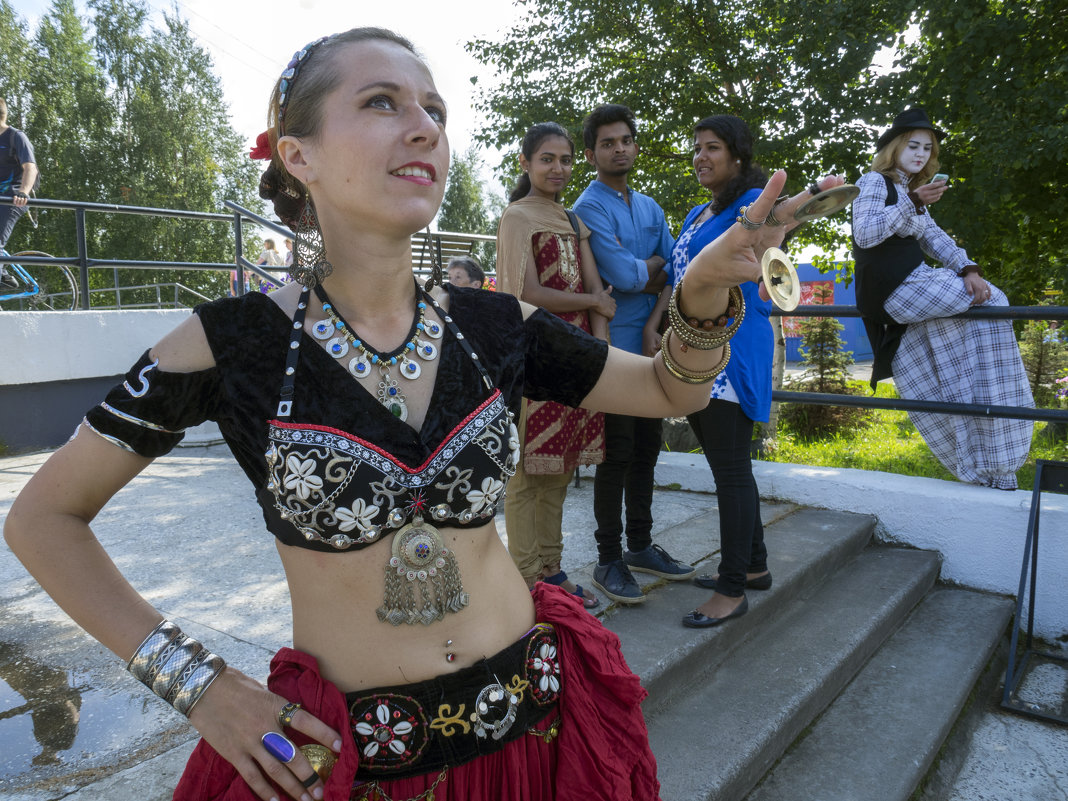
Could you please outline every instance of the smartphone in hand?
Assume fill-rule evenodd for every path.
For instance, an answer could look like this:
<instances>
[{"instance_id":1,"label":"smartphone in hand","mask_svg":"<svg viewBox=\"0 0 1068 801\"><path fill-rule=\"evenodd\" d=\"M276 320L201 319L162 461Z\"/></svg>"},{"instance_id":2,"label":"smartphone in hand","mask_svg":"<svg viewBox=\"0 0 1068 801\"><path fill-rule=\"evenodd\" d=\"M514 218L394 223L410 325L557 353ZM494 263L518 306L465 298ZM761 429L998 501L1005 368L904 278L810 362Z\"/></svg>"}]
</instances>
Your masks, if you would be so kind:
<instances>
[{"instance_id":1,"label":"smartphone in hand","mask_svg":"<svg viewBox=\"0 0 1068 801\"><path fill-rule=\"evenodd\" d=\"M948 185L949 178L948 174L942 173L937 173L930 179L929 183L934 183L940 181L944 181Z\"/></svg>"}]
</instances>

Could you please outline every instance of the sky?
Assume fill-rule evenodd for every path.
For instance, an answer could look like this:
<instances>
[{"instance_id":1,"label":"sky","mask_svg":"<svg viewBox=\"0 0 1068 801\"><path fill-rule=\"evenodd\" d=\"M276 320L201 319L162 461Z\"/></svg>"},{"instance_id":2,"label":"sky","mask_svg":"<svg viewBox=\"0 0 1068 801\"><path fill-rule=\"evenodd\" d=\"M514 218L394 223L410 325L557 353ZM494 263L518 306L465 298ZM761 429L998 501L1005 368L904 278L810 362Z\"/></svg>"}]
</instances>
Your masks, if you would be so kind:
<instances>
[{"instance_id":1,"label":"sky","mask_svg":"<svg viewBox=\"0 0 1068 801\"><path fill-rule=\"evenodd\" d=\"M323 35L362 25L386 26L409 38L426 59L434 75L437 87L449 106L449 138L453 153L465 152L479 123L473 108L475 89L470 79L477 74L482 82L492 81L492 74L464 51L464 43L477 37L497 39L520 15L509 0L463 0L457 4L437 0L288 0L174 0L145 0L155 13L154 22L162 23L162 11L177 8L198 40L211 53L229 105L233 127L251 145L266 125L267 102L272 85L297 49ZM16 10L35 30L39 17L50 9L52 0L12 0ZM83 17L88 17L86 0L74 0ZM486 165L497 162L497 154L483 154Z\"/></svg>"}]
</instances>

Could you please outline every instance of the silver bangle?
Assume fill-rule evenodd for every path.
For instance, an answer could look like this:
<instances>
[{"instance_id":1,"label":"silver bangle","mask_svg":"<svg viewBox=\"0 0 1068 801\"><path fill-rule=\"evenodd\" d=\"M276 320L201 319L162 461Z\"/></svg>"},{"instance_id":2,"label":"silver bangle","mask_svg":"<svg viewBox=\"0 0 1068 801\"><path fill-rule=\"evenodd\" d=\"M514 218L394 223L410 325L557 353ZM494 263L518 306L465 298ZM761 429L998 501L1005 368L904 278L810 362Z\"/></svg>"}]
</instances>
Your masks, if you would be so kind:
<instances>
[{"instance_id":1,"label":"silver bangle","mask_svg":"<svg viewBox=\"0 0 1068 801\"><path fill-rule=\"evenodd\" d=\"M225 670L226 664L222 658L205 650L206 657L190 674L176 694L173 703L174 708L186 717L190 715L194 707L214 680Z\"/></svg>"},{"instance_id":2,"label":"silver bangle","mask_svg":"<svg viewBox=\"0 0 1068 801\"><path fill-rule=\"evenodd\" d=\"M167 620L162 620L149 634L138 647L126 666L127 670L143 683L150 687L155 674L158 669L164 650L178 637L182 634L180 628L175 624Z\"/></svg>"},{"instance_id":3,"label":"silver bangle","mask_svg":"<svg viewBox=\"0 0 1068 801\"><path fill-rule=\"evenodd\" d=\"M166 700L169 692L172 687L188 666L203 649L201 642L183 635L183 640L174 650L171 656L156 675L151 688L155 694Z\"/></svg>"},{"instance_id":4,"label":"silver bangle","mask_svg":"<svg viewBox=\"0 0 1068 801\"><path fill-rule=\"evenodd\" d=\"M200 642L184 634L176 624L164 619L153 629L138 648L127 664L128 671L187 718L208 687L226 668L225 660L202 647Z\"/></svg>"}]
</instances>

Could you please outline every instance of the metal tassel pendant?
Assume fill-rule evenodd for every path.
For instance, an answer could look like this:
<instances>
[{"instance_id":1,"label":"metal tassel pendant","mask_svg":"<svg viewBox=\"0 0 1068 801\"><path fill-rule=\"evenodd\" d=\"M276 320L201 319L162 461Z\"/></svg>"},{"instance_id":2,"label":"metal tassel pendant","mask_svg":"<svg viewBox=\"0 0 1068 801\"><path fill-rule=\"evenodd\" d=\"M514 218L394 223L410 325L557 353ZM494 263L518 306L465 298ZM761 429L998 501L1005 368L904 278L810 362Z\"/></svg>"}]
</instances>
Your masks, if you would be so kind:
<instances>
[{"instance_id":1,"label":"metal tassel pendant","mask_svg":"<svg viewBox=\"0 0 1068 801\"><path fill-rule=\"evenodd\" d=\"M453 554L445 545L440 530L424 522L422 515L416 515L412 523L405 526L395 535L392 545L392 555L386 567L384 600L376 612L380 620L397 626L403 623L411 625L419 623L426 625L443 618L446 612L458 612L469 604L469 595L464 591L458 565Z\"/></svg>"}]
</instances>

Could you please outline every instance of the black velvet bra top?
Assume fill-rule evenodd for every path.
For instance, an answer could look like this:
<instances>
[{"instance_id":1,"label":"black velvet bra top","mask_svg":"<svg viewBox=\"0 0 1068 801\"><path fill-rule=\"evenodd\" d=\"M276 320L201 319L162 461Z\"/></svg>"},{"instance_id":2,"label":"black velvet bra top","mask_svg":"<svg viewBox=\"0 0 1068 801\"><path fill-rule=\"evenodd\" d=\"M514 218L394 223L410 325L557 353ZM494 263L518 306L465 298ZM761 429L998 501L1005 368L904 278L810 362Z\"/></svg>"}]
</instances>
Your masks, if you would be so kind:
<instances>
[{"instance_id":1,"label":"black velvet bra top","mask_svg":"<svg viewBox=\"0 0 1068 801\"><path fill-rule=\"evenodd\" d=\"M463 527L480 525L493 517L509 477L514 474L521 446L511 410L449 315L426 293L423 298L437 311L477 368L490 395L453 429L421 465L408 465L373 443L352 434L325 426L292 422L295 373L308 297L304 292L297 307L277 418L268 421L267 487L278 515L297 529L310 548L325 543L341 551L364 548L422 515L434 523Z\"/></svg>"}]
</instances>

